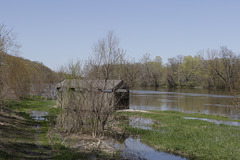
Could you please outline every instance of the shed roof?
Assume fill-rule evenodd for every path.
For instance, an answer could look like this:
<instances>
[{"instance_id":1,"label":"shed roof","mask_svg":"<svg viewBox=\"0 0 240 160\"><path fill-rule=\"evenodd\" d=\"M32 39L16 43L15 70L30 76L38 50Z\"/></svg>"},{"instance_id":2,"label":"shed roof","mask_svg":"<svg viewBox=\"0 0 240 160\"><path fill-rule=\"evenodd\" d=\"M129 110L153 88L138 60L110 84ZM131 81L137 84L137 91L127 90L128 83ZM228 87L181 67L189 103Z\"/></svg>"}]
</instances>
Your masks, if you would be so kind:
<instances>
[{"instance_id":1,"label":"shed roof","mask_svg":"<svg viewBox=\"0 0 240 160\"><path fill-rule=\"evenodd\" d=\"M82 80L76 79L72 79L70 80L65 80L58 84L57 87L58 88L66 87L67 88L84 88L84 89L88 88L92 88L106 90L116 89L122 86L123 82L123 80L91 80Z\"/></svg>"}]
</instances>

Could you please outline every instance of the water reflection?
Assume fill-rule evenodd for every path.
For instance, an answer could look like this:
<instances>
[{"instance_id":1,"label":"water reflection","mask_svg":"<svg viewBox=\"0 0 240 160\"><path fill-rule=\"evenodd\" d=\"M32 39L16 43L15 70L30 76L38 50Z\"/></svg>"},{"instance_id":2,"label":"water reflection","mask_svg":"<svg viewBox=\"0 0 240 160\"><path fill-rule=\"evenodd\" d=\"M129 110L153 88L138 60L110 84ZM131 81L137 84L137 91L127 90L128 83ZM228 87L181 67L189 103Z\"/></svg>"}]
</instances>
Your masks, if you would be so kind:
<instances>
[{"instance_id":1,"label":"water reflection","mask_svg":"<svg viewBox=\"0 0 240 160\"><path fill-rule=\"evenodd\" d=\"M151 130L152 128L153 120L151 119L142 118L130 117L129 120L129 125L135 128L138 128L147 130Z\"/></svg>"},{"instance_id":2,"label":"water reflection","mask_svg":"<svg viewBox=\"0 0 240 160\"><path fill-rule=\"evenodd\" d=\"M33 119L37 121L39 121L46 120L45 116L49 115L48 114L48 112L42 111L37 111L33 110L35 111L31 111L30 115L32 118Z\"/></svg>"},{"instance_id":3,"label":"water reflection","mask_svg":"<svg viewBox=\"0 0 240 160\"><path fill-rule=\"evenodd\" d=\"M128 138L122 143L115 143L113 144L114 148L120 150L123 157L129 159L144 160L142 159L151 160L157 160L161 159L166 160L185 160L185 158L168 153L164 152L160 152L155 150L147 145L140 142L140 139L136 138L137 139L132 138Z\"/></svg>"},{"instance_id":4,"label":"water reflection","mask_svg":"<svg viewBox=\"0 0 240 160\"><path fill-rule=\"evenodd\" d=\"M223 124L233 126L239 126L240 128L240 123L239 122L229 121L224 121L211 119L201 118L187 117L182 117L185 119L196 120L200 120L209 122L214 123L218 125Z\"/></svg>"},{"instance_id":5,"label":"water reflection","mask_svg":"<svg viewBox=\"0 0 240 160\"><path fill-rule=\"evenodd\" d=\"M146 89L136 90L131 90L130 101L130 109L151 110L170 110L179 111L187 113L200 113L226 116L232 119L240 119L239 111L236 107L232 105L233 99L234 97L227 94L223 92L208 92L208 90L199 89L183 90L173 91L169 91L162 89L156 91L151 88Z\"/></svg>"}]
</instances>

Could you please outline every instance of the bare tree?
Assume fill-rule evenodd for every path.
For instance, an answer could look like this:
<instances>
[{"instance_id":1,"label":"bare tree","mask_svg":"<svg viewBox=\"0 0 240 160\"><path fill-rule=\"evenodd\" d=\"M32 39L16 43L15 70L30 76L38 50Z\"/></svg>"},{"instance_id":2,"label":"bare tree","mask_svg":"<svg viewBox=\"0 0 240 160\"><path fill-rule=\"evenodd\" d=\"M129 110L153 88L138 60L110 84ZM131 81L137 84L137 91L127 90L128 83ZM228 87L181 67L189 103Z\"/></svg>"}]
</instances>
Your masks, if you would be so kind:
<instances>
[{"instance_id":1,"label":"bare tree","mask_svg":"<svg viewBox=\"0 0 240 160\"><path fill-rule=\"evenodd\" d=\"M89 78L100 79L108 79L112 78L113 75L114 65L119 64L121 64L122 60L125 55L125 51L124 50L119 48L119 40L114 34L111 30L107 35L107 37L102 39L98 40L98 42L94 44L93 51L93 56L89 58L88 64L87 64L85 69L89 72L88 74ZM93 74L90 73L92 72Z\"/></svg>"},{"instance_id":2,"label":"bare tree","mask_svg":"<svg viewBox=\"0 0 240 160\"><path fill-rule=\"evenodd\" d=\"M123 67L121 71L122 75L122 76L124 80L128 85L131 88L135 86L139 85L141 70L141 66L138 62L137 64L134 59L130 59L132 60L124 60L123 63Z\"/></svg>"},{"instance_id":3,"label":"bare tree","mask_svg":"<svg viewBox=\"0 0 240 160\"><path fill-rule=\"evenodd\" d=\"M8 29L5 24L0 24L0 105L3 106L4 102L3 104L4 99L12 95L11 91L9 91L9 87L6 85L8 81L6 81L6 73L7 75L10 71L11 70L6 70L6 67L7 63L5 62L6 56L6 54L16 54L20 46L16 41L16 37L12 30Z\"/></svg>"},{"instance_id":4,"label":"bare tree","mask_svg":"<svg viewBox=\"0 0 240 160\"><path fill-rule=\"evenodd\" d=\"M183 60L183 56L178 55L177 57L171 58L168 59L167 68L166 66L167 74L167 79L168 85L170 88L174 88L178 86L179 85L180 87L180 77L179 79L180 75L179 70L181 63L182 65Z\"/></svg>"},{"instance_id":5,"label":"bare tree","mask_svg":"<svg viewBox=\"0 0 240 160\"><path fill-rule=\"evenodd\" d=\"M236 83L239 79L240 59L240 57L238 56L226 47L220 47L220 50L208 50L206 51L207 55L207 57L201 56L202 58L203 65L205 69L205 75L207 74L209 86L220 86L220 88L226 88L228 91L233 92L233 91L236 87Z\"/></svg>"},{"instance_id":6,"label":"bare tree","mask_svg":"<svg viewBox=\"0 0 240 160\"><path fill-rule=\"evenodd\" d=\"M92 131L93 137L100 133L102 134L104 133L104 129L109 117L112 115L115 110L115 107L119 99L113 99L115 98L110 96L104 91L107 89L108 81L113 78L113 74L114 68L118 65L122 64L125 55L125 51L119 48L119 40L111 30L107 35L107 37L99 40L94 46L93 49L94 54L89 60L86 70L91 70L90 74L88 74L87 79L99 80L102 86L100 94L95 92L88 92L90 98L87 102L91 110L93 120L92 123ZM92 88L92 84L90 84L90 88Z\"/></svg>"},{"instance_id":7,"label":"bare tree","mask_svg":"<svg viewBox=\"0 0 240 160\"><path fill-rule=\"evenodd\" d=\"M15 56L18 52L19 47L20 49L20 45L17 43L16 39L16 35L12 30L7 28L5 24L0 24L0 52L3 53L14 54Z\"/></svg>"},{"instance_id":8,"label":"bare tree","mask_svg":"<svg viewBox=\"0 0 240 160\"><path fill-rule=\"evenodd\" d=\"M160 56L155 56L157 57L153 60L151 60L150 55L151 54L147 53L142 57L141 61L142 63L142 75L143 83L146 85L151 84L149 85L156 87L154 88L158 88L161 82L162 72L162 60Z\"/></svg>"},{"instance_id":9,"label":"bare tree","mask_svg":"<svg viewBox=\"0 0 240 160\"><path fill-rule=\"evenodd\" d=\"M239 57L226 47L220 47L220 55L222 66L222 73L219 73L219 75L224 81L227 87L230 91L231 93L235 88L235 82L238 80L239 76L239 66L240 64Z\"/></svg>"},{"instance_id":10,"label":"bare tree","mask_svg":"<svg viewBox=\"0 0 240 160\"><path fill-rule=\"evenodd\" d=\"M106 38L101 39L94 45L93 50L93 55L88 61L84 67L84 71L83 76L73 80L69 81L64 81L66 88L60 87L62 90L58 93L61 100L60 105L65 111L65 113L61 115L60 122L60 126L66 129L67 132L77 131L80 132L91 132L92 136L97 136L104 135L105 126L108 122L109 118L116 110L116 106L119 102L121 98L125 94L118 96L111 96L114 94L120 94L114 91L114 83L116 82L109 79L113 78L114 67L122 63L123 58L125 54L125 51L119 48L119 41L117 37L112 33L114 32L109 32ZM67 103L63 100L65 96L68 97ZM72 68L70 65L68 68Z\"/></svg>"},{"instance_id":11,"label":"bare tree","mask_svg":"<svg viewBox=\"0 0 240 160\"><path fill-rule=\"evenodd\" d=\"M12 56L7 56L4 61L5 65L3 68L4 75L3 79L4 83L9 89L17 98L21 98L22 97L29 93L30 85L30 80L29 73L24 63L20 58Z\"/></svg>"}]
</instances>

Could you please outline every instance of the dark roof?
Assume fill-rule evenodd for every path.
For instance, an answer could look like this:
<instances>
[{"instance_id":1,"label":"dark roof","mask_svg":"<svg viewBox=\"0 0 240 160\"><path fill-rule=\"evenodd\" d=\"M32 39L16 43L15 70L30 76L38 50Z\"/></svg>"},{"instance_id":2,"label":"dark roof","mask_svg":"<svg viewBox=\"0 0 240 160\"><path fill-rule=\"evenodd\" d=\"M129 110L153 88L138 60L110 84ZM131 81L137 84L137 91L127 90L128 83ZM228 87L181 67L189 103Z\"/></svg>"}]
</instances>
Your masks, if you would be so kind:
<instances>
[{"instance_id":1,"label":"dark roof","mask_svg":"<svg viewBox=\"0 0 240 160\"><path fill-rule=\"evenodd\" d=\"M123 82L123 80L106 80L108 81L102 80L85 80L73 79L71 80L65 80L58 84L57 87L58 88L66 87L67 88L85 88L83 89L90 88L106 90L109 90L116 89L122 86Z\"/></svg>"}]
</instances>

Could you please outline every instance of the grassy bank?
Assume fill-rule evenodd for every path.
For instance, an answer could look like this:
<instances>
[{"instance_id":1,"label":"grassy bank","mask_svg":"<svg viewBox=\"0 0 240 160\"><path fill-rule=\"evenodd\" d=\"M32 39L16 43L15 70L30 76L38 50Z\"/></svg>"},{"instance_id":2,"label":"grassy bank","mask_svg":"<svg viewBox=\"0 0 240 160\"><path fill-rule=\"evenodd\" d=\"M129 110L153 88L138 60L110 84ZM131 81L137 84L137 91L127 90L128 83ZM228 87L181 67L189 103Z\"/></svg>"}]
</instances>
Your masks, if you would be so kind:
<instances>
[{"instance_id":1,"label":"grassy bank","mask_svg":"<svg viewBox=\"0 0 240 160\"><path fill-rule=\"evenodd\" d=\"M170 111L155 111L151 113L141 113L137 112L131 113L120 113L124 115L129 116L148 118L152 119L154 122L152 130L146 130L137 128L129 127L127 128L132 134L139 135L141 139L141 141L158 150L163 151L174 153L192 159L240 159L240 128L238 127L225 125L221 124L219 125L212 123L204 121L199 120L185 119L182 117L187 117L204 118L222 120L234 121L235 120L230 120L224 117L195 114L186 114L178 112Z\"/></svg>"},{"instance_id":2,"label":"grassy bank","mask_svg":"<svg viewBox=\"0 0 240 160\"><path fill-rule=\"evenodd\" d=\"M56 115L61 112L59 109L52 107L55 105L55 101L49 100L34 97L30 97L21 101L17 102L12 101L6 102L6 106L0 112L0 159L39 159L55 159L59 160L72 159L89 159L90 157L94 157L102 159L106 159L111 156L103 152L96 150L90 150L87 152L78 148L72 148L67 142L61 134L56 130L54 126ZM37 121L33 119L30 115L31 111L43 111L48 113L45 120Z\"/></svg>"}]
</instances>

